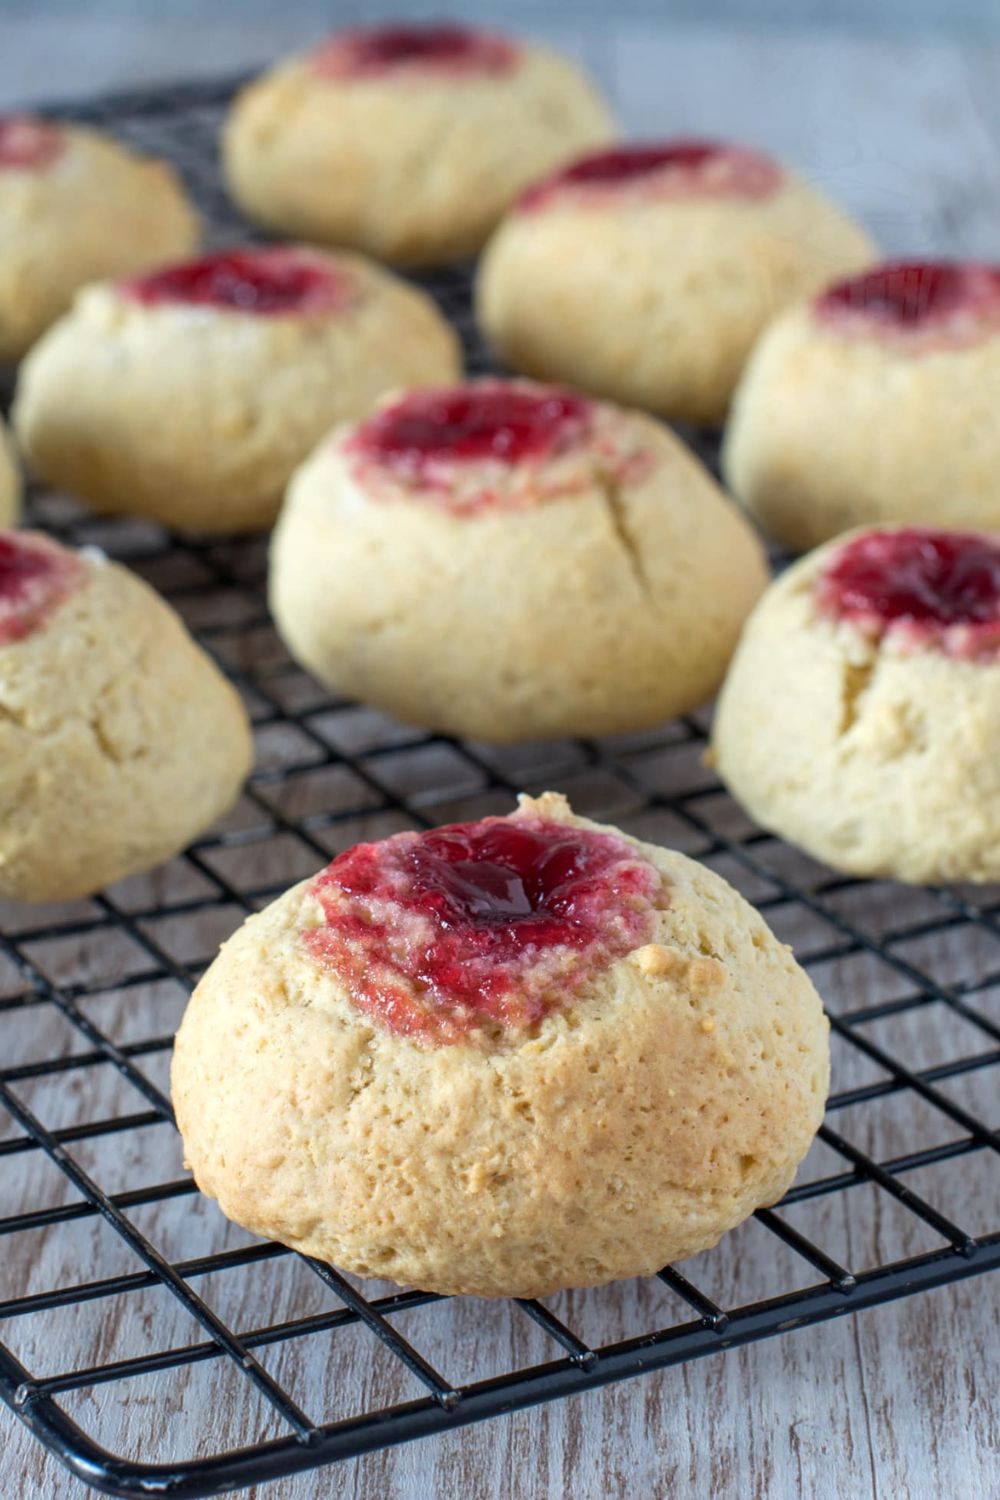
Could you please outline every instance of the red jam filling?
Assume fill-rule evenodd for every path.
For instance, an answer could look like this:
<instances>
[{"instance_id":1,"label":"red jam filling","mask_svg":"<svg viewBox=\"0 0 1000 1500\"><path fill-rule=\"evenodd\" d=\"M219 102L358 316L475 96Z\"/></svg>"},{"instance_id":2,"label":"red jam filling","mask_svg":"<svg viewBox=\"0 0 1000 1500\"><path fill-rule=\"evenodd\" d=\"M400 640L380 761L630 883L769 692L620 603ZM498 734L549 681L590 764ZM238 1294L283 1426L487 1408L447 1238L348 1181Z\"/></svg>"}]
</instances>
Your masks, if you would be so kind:
<instances>
[{"instance_id":1,"label":"red jam filling","mask_svg":"<svg viewBox=\"0 0 1000 1500\"><path fill-rule=\"evenodd\" d=\"M537 818L490 818L355 846L338 856L312 883L311 892L322 905L324 920L306 938L314 955L335 971L360 1009L395 1032L435 1043L453 1043L479 1029L523 1029L540 1021L550 1011L572 1000L585 982L649 939L661 877L624 839Z\"/></svg>"},{"instance_id":2,"label":"red jam filling","mask_svg":"<svg viewBox=\"0 0 1000 1500\"><path fill-rule=\"evenodd\" d=\"M64 134L58 127L46 121L29 116L17 115L0 116L0 169L27 170L40 170L50 165L62 152L65 142Z\"/></svg>"},{"instance_id":3,"label":"red jam filling","mask_svg":"<svg viewBox=\"0 0 1000 1500\"><path fill-rule=\"evenodd\" d=\"M873 531L854 538L836 552L817 582L817 600L825 614L854 622L867 633L881 635L891 632L913 647L936 645L948 654L968 659L991 659L1000 654L1000 540L979 534L909 528L892 531Z\"/></svg>"},{"instance_id":4,"label":"red jam filling","mask_svg":"<svg viewBox=\"0 0 1000 1500\"><path fill-rule=\"evenodd\" d=\"M340 33L312 54L312 66L323 76L338 78L369 78L401 73L464 74L497 74L509 71L517 60L518 50L512 43L499 36L449 24L421 25L397 24Z\"/></svg>"},{"instance_id":5,"label":"red jam filling","mask_svg":"<svg viewBox=\"0 0 1000 1500\"><path fill-rule=\"evenodd\" d=\"M889 262L861 275L836 284L816 300L816 311L824 321L836 325L865 327L866 331L908 335L944 330L958 322L1000 321L1000 268L971 263L921 262Z\"/></svg>"},{"instance_id":6,"label":"red jam filling","mask_svg":"<svg viewBox=\"0 0 1000 1500\"><path fill-rule=\"evenodd\" d=\"M430 478L444 465L489 462L512 466L554 457L586 436L591 407L583 397L552 388L528 389L498 381L486 381L453 388L414 392L381 409L356 430L351 440L352 451L416 482Z\"/></svg>"},{"instance_id":7,"label":"red jam filling","mask_svg":"<svg viewBox=\"0 0 1000 1500\"><path fill-rule=\"evenodd\" d=\"M62 601L84 582L85 567L76 556L64 551L35 533L0 532L0 646L5 646L27 637L43 624Z\"/></svg>"},{"instance_id":8,"label":"red jam filling","mask_svg":"<svg viewBox=\"0 0 1000 1500\"><path fill-rule=\"evenodd\" d=\"M266 316L323 314L340 310L351 300L354 290L350 277L321 258L296 249L279 248L260 250L238 250L209 255L126 281L122 286L129 296L145 305L184 304Z\"/></svg>"},{"instance_id":9,"label":"red jam filling","mask_svg":"<svg viewBox=\"0 0 1000 1500\"><path fill-rule=\"evenodd\" d=\"M693 139L679 139L671 142L611 148L582 158L530 188L521 198L518 206L528 210L562 197L603 198L610 192L639 190L655 196L726 196L756 198L767 196L777 188L782 177L779 168L765 156L745 149Z\"/></svg>"}]
</instances>

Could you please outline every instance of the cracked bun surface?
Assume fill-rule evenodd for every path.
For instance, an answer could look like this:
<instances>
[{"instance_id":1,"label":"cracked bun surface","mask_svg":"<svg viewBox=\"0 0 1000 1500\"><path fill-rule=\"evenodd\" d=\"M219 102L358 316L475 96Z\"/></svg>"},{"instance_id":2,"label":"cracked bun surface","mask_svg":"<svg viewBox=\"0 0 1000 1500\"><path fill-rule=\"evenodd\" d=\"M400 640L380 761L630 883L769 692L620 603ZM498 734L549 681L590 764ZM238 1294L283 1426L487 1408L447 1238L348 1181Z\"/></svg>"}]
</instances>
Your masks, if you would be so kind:
<instances>
[{"instance_id":1,"label":"cracked bun surface","mask_svg":"<svg viewBox=\"0 0 1000 1500\"><path fill-rule=\"evenodd\" d=\"M452 24L360 28L339 33L313 51L282 62L239 94L224 133L224 165L231 194L249 216L275 231L319 243L350 245L389 261L415 265L444 264L476 253L511 201L536 176L613 137L614 124L594 88L573 63L542 48Z\"/></svg>"},{"instance_id":2,"label":"cracked bun surface","mask_svg":"<svg viewBox=\"0 0 1000 1500\"><path fill-rule=\"evenodd\" d=\"M747 524L684 445L653 419L551 387L490 379L390 399L364 422L337 430L295 475L271 545L270 599L278 629L293 655L334 691L361 699L416 725L494 741L622 731L650 726L707 700L719 685L745 616L767 581L763 553Z\"/></svg>"},{"instance_id":3,"label":"cracked bun surface","mask_svg":"<svg viewBox=\"0 0 1000 1500\"><path fill-rule=\"evenodd\" d=\"M16 522L20 513L21 495L21 480L10 439L2 419L0 419L0 527L6 527Z\"/></svg>"},{"instance_id":4,"label":"cracked bun surface","mask_svg":"<svg viewBox=\"0 0 1000 1500\"><path fill-rule=\"evenodd\" d=\"M785 313L764 334L738 387L723 450L723 467L730 488L770 534L791 549L805 550L857 525L910 523L1000 530L1000 426L995 419L1000 393L1000 266L947 262L892 262L833 286L814 301Z\"/></svg>"},{"instance_id":5,"label":"cracked bun surface","mask_svg":"<svg viewBox=\"0 0 1000 1500\"><path fill-rule=\"evenodd\" d=\"M426 295L361 257L292 247L225 251L120 283L89 287L69 314L41 341L23 367L13 418L28 463L47 481L76 493L100 511L144 515L186 530L238 532L266 527L274 521L288 477L330 427L366 411L387 390L454 379L461 369L458 340Z\"/></svg>"},{"instance_id":6,"label":"cracked bun surface","mask_svg":"<svg viewBox=\"0 0 1000 1500\"><path fill-rule=\"evenodd\" d=\"M200 237L197 218L171 165L147 158L95 130L20 115L0 114L0 331L0 362L17 360L68 307L80 286L95 280L137 272L193 251Z\"/></svg>"},{"instance_id":7,"label":"cracked bun surface","mask_svg":"<svg viewBox=\"0 0 1000 1500\"><path fill-rule=\"evenodd\" d=\"M528 190L505 218L482 258L477 285L477 314L492 345L510 366L536 378L560 381L682 421L721 425L740 371L763 328L782 308L840 276L871 263L875 252L866 232L824 196L778 163L744 147L685 139L615 148L584 157Z\"/></svg>"},{"instance_id":8,"label":"cracked bun surface","mask_svg":"<svg viewBox=\"0 0 1000 1500\"><path fill-rule=\"evenodd\" d=\"M747 624L719 700L712 740L715 764L730 790L757 821L838 870L917 883L1000 881L1000 535L913 528L859 530L804 557L770 587Z\"/></svg>"},{"instance_id":9,"label":"cracked bun surface","mask_svg":"<svg viewBox=\"0 0 1000 1500\"><path fill-rule=\"evenodd\" d=\"M251 764L252 745L248 721L237 694L188 634L177 615L138 577L94 551L73 552L34 532L0 532L0 895L34 901L72 899L163 861L211 824L231 803Z\"/></svg>"},{"instance_id":10,"label":"cracked bun surface","mask_svg":"<svg viewBox=\"0 0 1000 1500\"><path fill-rule=\"evenodd\" d=\"M510 815L357 845L247 921L225 945L191 999L176 1040L171 1089L187 1158L200 1188L239 1224L345 1269L447 1294L535 1296L647 1273L713 1245L728 1229L785 1192L822 1118L829 1077L828 1025L812 983L754 910L718 876L683 856L575 816L564 798L548 792Z\"/></svg>"}]
</instances>

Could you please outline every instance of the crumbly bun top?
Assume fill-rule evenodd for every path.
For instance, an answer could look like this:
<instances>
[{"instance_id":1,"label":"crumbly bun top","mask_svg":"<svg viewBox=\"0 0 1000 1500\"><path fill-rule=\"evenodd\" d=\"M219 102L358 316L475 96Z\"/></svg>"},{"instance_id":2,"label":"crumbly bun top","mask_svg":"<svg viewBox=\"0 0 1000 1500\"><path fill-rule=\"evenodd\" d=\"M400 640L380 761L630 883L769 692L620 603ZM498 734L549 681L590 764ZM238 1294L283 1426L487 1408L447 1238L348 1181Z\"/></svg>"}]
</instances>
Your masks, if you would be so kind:
<instances>
[{"instance_id":1,"label":"crumbly bun top","mask_svg":"<svg viewBox=\"0 0 1000 1500\"><path fill-rule=\"evenodd\" d=\"M885 639L898 651L939 650L959 660L1000 661L1000 535L913 526L860 531L828 553L813 585L818 610L832 620L845 622L874 641Z\"/></svg>"},{"instance_id":2,"label":"crumbly bun top","mask_svg":"<svg viewBox=\"0 0 1000 1500\"><path fill-rule=\"evenodd\" d=\"M892 261L834 284L812 302L813 317L827 332L842 338L882 344L900 355L911 356L975 345L1000 334L1000 266L974 262L928 261Z\"/></svg>"},{"instance_id":3,"label":"crumbly bun top","mask_svg":"<svg viewBox=\"0 0 1000 1500\"><path fill-rule=\"evenodd\" d=\"M784 1191L820 1120L828 1081L827 1024L811 982L759 917L719 876L688 859L574 815L564 797L547 793L504 818L360 848L248 920L223 949L195 992L176 1041L172 1080L178 1120L198 1183L236 1221L356 1272L441 1291L491 1296L534 1295L653 1271L715 1242L725 1230Z\"/></svg>"},{"instance_id":4,"label":"crumbly bun top","mask_svg":"<svg viewBox=\"0 0 1000 1500\"><path fill-rule=\"evenodd\" d=\"M262 248L246 247L222 251L175 264L119 282L119 291L127 298L147 307L179 306L212 309L231 315L312 318L336 315L361 297L361 279L355 262L299 246L270 246Z\"/></svg>"},{"instance_id":5,"label":"crumbly bun top","mask_svg":"<svg viewBox=\"0 0 1000 1500\"><path fill-rule=\"evenodd\" d=\"M450 83L508 75L518 67L522 51L514 41L493 32L450 23L415 24L399 23L356 28L336 33L308 54L308 65L322 79L347 86L388 81L410 88L429 82Z\"/></svg>"},{"instance_id":6,"label":"crumbly bun top","mask_svg":"<svg viewBox=\"0 0 1000 1500\"><path fill-rule=\"evenodd\" d=\"M680 138L668 141L630 144L586 154L530 187L517 202L517 212L533 212L564 208L587 211L614 210L618 207L696 198L758 200L767 198L781 188L785 171L769 157L746 147L698 139Z\"/></svg>"},{"instance_id":7,"label":"crumbly bun top","mask_svg":"<svg viewBox=\"0 0 1000 1500\"><path fill-rule=\"evenodd\" d=\"M637 482L655 468L656 454L647 423L630 413L558 387L491 377L454 386L411 392L389 398L368 419L335 435L333 442L373 500L416 499L465 517L501 509L520 509L594 489L595 484Z\"/></svg>"},{"instance_id":8,"label":"crumbly bun top","mask_svg":"<svg viewBox=\"0 0 1000 1500\"><path fill-rule=\"evenodd\" d=\"M610 963L642 946L652 933L655 912L670 899L661 874L631 844L615 835L572 825L526 803L517 813L357 845L338 856L309 886L307 949L346 985L351 1000L365 1015L403 1035L434 1042L455 1042L481 1031L496 1038L526 1033L555 1008L569 1005Z\"/></svg>"}]
</instances>

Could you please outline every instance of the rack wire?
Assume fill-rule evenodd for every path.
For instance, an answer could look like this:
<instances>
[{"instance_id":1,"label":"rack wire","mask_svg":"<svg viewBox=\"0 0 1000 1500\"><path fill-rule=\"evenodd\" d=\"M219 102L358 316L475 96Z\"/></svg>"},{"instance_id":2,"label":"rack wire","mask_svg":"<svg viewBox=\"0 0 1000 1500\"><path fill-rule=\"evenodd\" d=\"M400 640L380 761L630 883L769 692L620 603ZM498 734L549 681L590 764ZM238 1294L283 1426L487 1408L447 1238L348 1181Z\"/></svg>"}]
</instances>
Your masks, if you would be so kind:
<instances>
[{"instance_id":1,"label":"rack wire","mask_svg":"<svg viewBox=\"0 0 1000 1500\"><path fill-rule=\"evenodd\" d=\"M95 543L138 570L166 595L243 692L256 728L258 767L233 815L161 871L64 908L4 908L0 941L0 1396L56 1457L95 1488L120 1496L217 1494L707 1355L1000 1267L1000 1170L996 1110L1000 1041L1000 903L995 889L910 890L838 877L746 822L702 763L704 716L616 740L495 748L407 730L366 709L328 697L287 658L267 618L263 541L179 538L145 522L91 518L61 495L34 493L33 519L72 544ZM219 940L247 913L360 837L508 809L515 792L564 788L582 810L683 849L718 869L754 900L815 976L832 1014L835 1089L817 1144L787 1197L688 1267L616 1288L537 1301L477 1305L358 1281L229 1227L181 1171L164 1069L182 1002ZM97 124L178 162L218 243L251 237L220 191L214 140L232 81L123 95L51 112ZM227 1424L212 1426L219 1382L204 1406L203 1432L186 1450L152 1462L146 1410L177 1411L199 1369L228 1377ZM470 321L468 273L456 270L425 281L462 334L472 370L489 368ZM102 1446L102 1421L131 1400L141 1414L126 1454ZM489 1372L466 1369L478 1333L493 1353ZM334 1373L324 1385L298 1356L306 1345ZM743 1255L748 1233L768 1240L766 1254ZM740 1285L743 1264L757 1266L755 1285Z\"/></svg>"}]
</instances>

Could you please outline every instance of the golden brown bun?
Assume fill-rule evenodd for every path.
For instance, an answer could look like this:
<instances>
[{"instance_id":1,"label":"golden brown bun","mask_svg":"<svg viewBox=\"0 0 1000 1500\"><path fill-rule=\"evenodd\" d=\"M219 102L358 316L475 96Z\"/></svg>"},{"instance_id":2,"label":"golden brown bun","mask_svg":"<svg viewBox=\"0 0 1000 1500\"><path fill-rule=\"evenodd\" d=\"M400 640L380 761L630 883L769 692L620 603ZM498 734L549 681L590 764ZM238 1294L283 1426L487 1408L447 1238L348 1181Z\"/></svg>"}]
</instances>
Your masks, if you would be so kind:
<instances>
[{"instance_id":1,"label":"golden brown bun","mask_svg":"<svg viewBox=\"0 0 1000 1500\"><path fill-rule=\"evenodd\" d=\"M480 267L477 288L477 313L490 342L507 364L536 378L560 381L682 421L721 425L740 372L762 328L785 306L840 275L860 269L874 259L874 248L866 232L819 192L783 170L782 184L772 196L758 200L716 197L657 198L582 204L572 199L510 213L491 240Z\"/></svg>"},{"instance_id":2,"label":"golden brown bun","mask_svg":"<svg viewBox=\"0 0 1000 1500\"><path fill-rule=\"evenodd\" d=\"M995 420L1000 396L1000 335L966 346L912 354L894 344L843 335L826 328L807 305L788 311L763 335L737 390L723 449L723 465L729 487L768 532L787 547L804 551L858 525L908 522L946 527L1000 529L1000 424Z\"/></svg>"},{"instance_id":3,"label":"golden brown bun","mask_svg":"<svg viewBox=\"0 0 1000 1500\"><path fill-rule=\"evenodd\" d=\"M454 1295L531 1296L648 1273L706 1248L760 1205L774 1203L788 1187L822 1117L828 1082L828 1025L811 982L753 909L718 876L677 853L630 841L664 876L666 898L650 942L600 973L568 1009L551 1011L534 1031L435 1047L399 1035L357 1010L336 974L310 957L303 934L320 919L317 902L301 884L247 922L224 947L193 996L176 1040L172 1099L197 1184L237 1223L351 1271ZM588 828L561 797L547 794L520 811Z\"/></svg>"},{"instance_id":4,"label":"golden brown bun","mask_svg":"<svg viewBox=\"0 0 1000 1500\"><path fill-rule=\"evenodd\" d=\"M96 131L78 126L61 126L67 140L62 153L43 171L0 171L0 222L5 227L0 242L0 361L15 361L69 307L78 289L88 282L137 272L191 253L199 240L200 226L172 166L147 158Z\"/></svg>"},{"instance_id":5,"label":"golden brown bun","mask_svg":"<svg viewBox=\"0 0 1000 1500\"><path fill-rule=\"evenodd\" d=\"M836 869L863 876L886 876L913 883L1000 881L1000 663L958 660L934 648L907 651L888 638L875 642L848 623L825 619L816 609L812 586L833 551L848 539L843 537L803 558L772 585L749 620L720 696L713 734L714 759L721 778L754 819Z\"/></svg>"},{"instance_id":6,"label":"golden brown bun","mask_svg":"<svg viewBox=\"0 0 1000 1500\"><path fill-rule=\"evenodd\" d=\"M191 638L172 609L135 575L98 554L80 553L85 579L28 637L0 645L0 894L24 900L62 900L84 895L169 857L212 823L230 805L251 765L252 743L247 717L237 694Z\"/></svg>"},{"instance_id":7,"label":"golden brown bun","mask_svg":"<svg viewBox=\"0 0 1000 1500\"><path fill-rule=\"evenodd\" d=\"M460 371L459 341L426 295L359 256L340 254L321 257L358 283L357 300L334 314L269 316L181 304L146 306L111 286L91 287L40 343L22 369L14 412L16 430L29 465L50 483L79 495L100 511L149 516L171 526L196 531L242 532L272 524L289 476L331 425L366 412L376 397L398 386L423 385L455 379Z\"/></svg>"},{"instance_id":8,"label":"golden brown bun","mask_svg":"<svg viewBox=\"0 0 1000 1500\"><path fill-rule=\"evenodd\" d=\"M335 80L317 75L306 57L287 60L249 86L236 101L223 137L224 164L230 191L247 214L276 232L324 244L353 246L390 261L414 265L445 263L475 254L516 195L535 178L614 135L610 114L588 81L572 63L539 47L523 47L512 71L495 75Z\"/></svg>"},{"instance_id":9,"label":"golden brown bun","mask_svg":"<svg viewBox=\"0 0 1000 1500\"><path fill-rule=\"evenodd\" d=\"M641 414L599 404L591 439L538 472L517 468L501 480L472 464L454 482L471 493L493 482L511 487L506 501L469 515L451 513L438 502L436 491L408 491L354 468L349 427L334 434L295 475L271 545L270 599L277 626L293 655L334 691L367 701L410 723L499 742L538 737L603 734L651 726L711 698L721 680L744 619L767 581L766 563L756 538L701 465L667 429ZM606 453L614 447L626 458L626 472L615 477ZM545 484L560 492L538 499L537 488Z\"/></svg>"}]
</instances>

